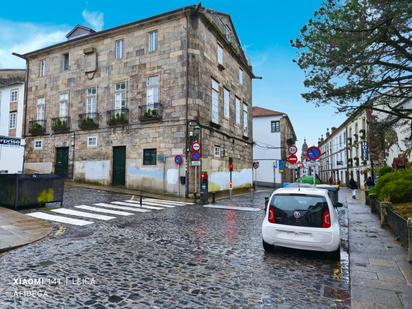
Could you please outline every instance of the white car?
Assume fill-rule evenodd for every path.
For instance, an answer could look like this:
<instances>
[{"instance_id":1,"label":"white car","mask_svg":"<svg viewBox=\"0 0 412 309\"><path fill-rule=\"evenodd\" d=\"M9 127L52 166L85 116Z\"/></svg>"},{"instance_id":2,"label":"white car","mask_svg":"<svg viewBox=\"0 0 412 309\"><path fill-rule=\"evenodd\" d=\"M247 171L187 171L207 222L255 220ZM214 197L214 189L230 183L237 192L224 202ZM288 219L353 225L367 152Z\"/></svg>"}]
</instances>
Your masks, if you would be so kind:
<instances>
[{"instance_id":1,"label":"white car","mask_svg":"<svg viewBox=\"0 0 412 309\"><path fill-rule=\"evenodd\" d=\"M341 203L333 204L330 198L327 190L313 187L299 186L280 188L273 192L266 207L266 213L262 225L263 246L266 251L272 251L276 246L307 250L330 252L334 258L339 258L340 246L340 229L336 207L343 207Z\"/></svg>"}]
</instances>

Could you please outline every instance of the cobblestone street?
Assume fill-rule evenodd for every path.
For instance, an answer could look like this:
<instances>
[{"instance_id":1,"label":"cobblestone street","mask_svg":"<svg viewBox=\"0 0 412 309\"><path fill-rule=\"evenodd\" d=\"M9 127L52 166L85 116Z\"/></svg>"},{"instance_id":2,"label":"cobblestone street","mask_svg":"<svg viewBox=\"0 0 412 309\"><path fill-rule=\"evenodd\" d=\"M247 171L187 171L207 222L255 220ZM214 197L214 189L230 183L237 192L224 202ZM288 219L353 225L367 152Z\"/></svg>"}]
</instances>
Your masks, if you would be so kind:
<instances>
[{"instance_id":1,"label":"cobblestone street","mask_svg":"<svg viewBox=\"0 0 412 309\"><path fill-rule=\"evenodd\" d=\"M310 254L292 250L282 250L269 255L263 251L261 236L261 222L264 215L263 211L230 210L207 208L197 205L188 205L155 211L144 212L83 226L54 223L51 236L40 241L7 253L1 256L0 299L1 308L113 308L117 307L130 308L242 308L246 307L277 308L340 308L349 307L349 284L347 274L340 264L319 254ZM65 194L64 208L75 209L73 206L129 200L131 196L78 188L68 188ZM262 209L264 198L269 192L255 193L254 202L250 202L249 196L236 197L231 203L235 206L247 206ZM216 204L227 204L228 200L219 200Z\"/></svg>"}]
</instances>

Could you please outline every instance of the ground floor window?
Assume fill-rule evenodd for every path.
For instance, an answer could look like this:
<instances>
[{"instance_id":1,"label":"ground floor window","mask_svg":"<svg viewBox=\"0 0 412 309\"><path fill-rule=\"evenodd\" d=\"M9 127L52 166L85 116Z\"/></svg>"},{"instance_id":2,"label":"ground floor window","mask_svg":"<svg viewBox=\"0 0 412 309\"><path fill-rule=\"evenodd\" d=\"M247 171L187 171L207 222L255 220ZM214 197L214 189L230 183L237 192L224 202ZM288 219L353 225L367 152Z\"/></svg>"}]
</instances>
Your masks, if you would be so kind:
<instances>
[{"instance_id":1,"label":"ground floor window","mask_svg":"<svg viewBox=\"0 0 412 309\"><path fill-rule=\"evenodd\" d=\"M41 140L35 140L34 143L34 148L35 150L39 150L42 149L43 143L43 141Z\"/></svg>"},{"instance_id":2,"label":"ground floor window","mask_svg":"<svg viewBox=\"0 0 412 309\"><path fill-rule=\"evenodd\" d=\"M97 145L97 137L95 136L91 136L93 137L88 137L87 140L87 147L96 147Z\"/></svg>"},{"instance_id":3,"label":"ground floor window","mask_svg":"<svg viewBox=\"0 0 412 309\"><path fill-rule=\"evenodd\" d=\"M155 165L158 163L156 162L157 156L157 150L155 149L144 149L143 152L143 165Z\"/></svg>"}]
</instances>

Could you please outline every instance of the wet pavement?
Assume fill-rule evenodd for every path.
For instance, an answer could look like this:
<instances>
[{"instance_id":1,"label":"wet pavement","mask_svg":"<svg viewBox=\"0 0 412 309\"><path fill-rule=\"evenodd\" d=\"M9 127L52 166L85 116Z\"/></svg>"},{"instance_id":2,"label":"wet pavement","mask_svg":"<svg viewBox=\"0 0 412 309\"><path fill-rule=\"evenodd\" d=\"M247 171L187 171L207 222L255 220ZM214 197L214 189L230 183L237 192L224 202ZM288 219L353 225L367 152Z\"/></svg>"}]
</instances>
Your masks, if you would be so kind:
<instances>
[{"instance_id":1,"label":"wet pavement","mask_svg":"<svg viewBox=\"0 0 412 309\"><path fill-rule=\"evenodd\" d=\"M136 214L83 226L53 223L53 232L50 236L40 241L7 253L0 258L0 308L236 308L350 308L348 265L328 259L325 255L285 249L269 254L262 249L261 224L264 215L263 211L250 211L207 208L197 205L190 205ZM80 188L68 188L65 194L64 207L73 209L78 204L90 205L130 199L131 196ZM219 199L218 204L262 208L268 192L256 193L252 203L248 195L234 198L232 202Z\"/></svg>"}]
</instances>

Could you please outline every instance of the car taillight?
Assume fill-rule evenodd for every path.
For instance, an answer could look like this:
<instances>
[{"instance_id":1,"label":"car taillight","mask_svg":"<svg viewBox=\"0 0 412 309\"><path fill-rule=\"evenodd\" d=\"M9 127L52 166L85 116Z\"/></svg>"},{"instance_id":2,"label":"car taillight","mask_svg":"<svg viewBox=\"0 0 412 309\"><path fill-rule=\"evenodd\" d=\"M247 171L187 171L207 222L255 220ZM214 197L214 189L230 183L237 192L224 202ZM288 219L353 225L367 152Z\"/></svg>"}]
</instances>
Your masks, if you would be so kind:
<instances>
[{"instance_id":1,"label":"car taillight","mask_svg":"<svg viewBox=\"0 0 412 309\"><path fill-rule=\"evenodd\" d=\"M328 209L325 209L322 215L322 228L329 228L331 226L330 213Z\"/></svg>"},{"instance_id":2,"label":"car taillight","mask_svg":"<svg viewBox=\"0 0 412 309\"><path fill-rule=\"evenodd\" d=\"M269 207L268 221L271 223L275 223L275 209L273 207Z\"/></svg>"}]
</instances>

